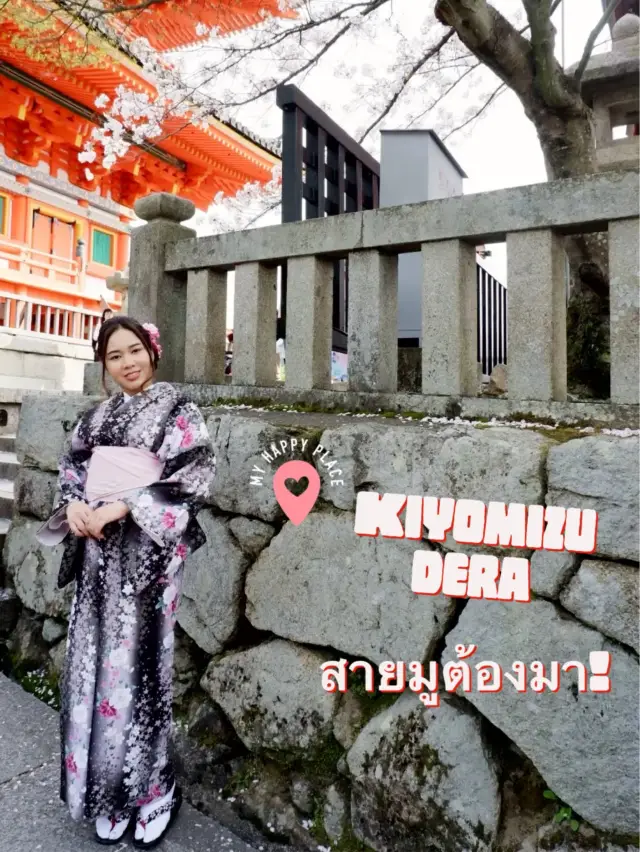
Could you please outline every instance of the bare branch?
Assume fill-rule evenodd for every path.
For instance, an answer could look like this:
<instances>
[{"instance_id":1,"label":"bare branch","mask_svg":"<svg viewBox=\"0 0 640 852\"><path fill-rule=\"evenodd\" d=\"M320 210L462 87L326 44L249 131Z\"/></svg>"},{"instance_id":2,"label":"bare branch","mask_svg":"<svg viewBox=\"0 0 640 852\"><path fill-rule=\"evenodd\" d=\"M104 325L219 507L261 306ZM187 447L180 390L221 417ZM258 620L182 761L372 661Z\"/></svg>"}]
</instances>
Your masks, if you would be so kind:
<instances>
[{"instance_id":1,"label":"bare branch","mask_svg":"<svg viewBox=\"0 0 640 852\"><path fill-rule=\"evenodd\" d=\"M264 209L250 219L248 221L244 227L249 228L269 213L275 210L281 206L281 201L279 200L269 205Z\"/></svg>"},{"instance_id":2,"label":"bare branch","mask_svg":"<svg viewBox=\"0 0 640 852\"><path fill-rule=\"evenodd\" d=\"M421 57L406 73L403 77L398 87L391 97L382 111L360 136L357 142L362 143L368 135L388 114L399 99L408 84L413 77L424 65L427 61L439 52L452 37L455 31L450 28L444 35L437 44Z\"/></svg>"},{"instance_id":3,"label":"bare branch","mask_svg":"<svg viewBox=\"0 0 640 852\"><path fill-rule=\"evenodd\" d=\"M140 0L140 2L134 5L115 5L104 7L100 7L91 5L87 8L87 0L59 0L60 6L64 8L73 15L75 10L75 14L81 15L86 12L91 12L98 16L111 16L126 13L131 13L143 11L151 6L167 2L164 0Z\"/></svg>"},{"instance_id":4,"label":"bare branch","mask_svg":"<svg viewBox=\"0 0 640 852\"><path fill-rule=\"evenodd\" d=\"M309 59L299 68L293 71L281 80L266 88L260 91L258 95L245 100L230 104L230 106L242 106L252 102L276 90L282 84L286 84L316 64L323 55L349 30L351 25L347 24L336 33L333 37L329 39L321 49Z\"/></svg>"},{"instance_id":5,"label":"bare branch","mask_svg":"<svg viewBox=\"0 0 640 852\"><path fill-rule=\"evenodd\" d=\"M617 5L617 0L610 0L603 14L587 39L583 53L574 75L575 83L580 83L599 34L606 24Z\"/></svg>"},{"instance_id":6,"label":"bare branch","mask_svg":"<svg viewBox=\"0 0 640 852\"><path fill-rule=\"evenodd\" d=\"M453 89L457 87L468 75L481 66L481 62L478 62L469 67L447 88L431 103L430 103L426 109L416 116L408 123L407 127L413 126L416 122L420 120L431 110L449 95Z\"/></svg>"},{"instance_id":7,"label":"bare branch","mask_svg":"<svg viewBox=\"0 0 640 852\"><path fill-rule=\"evenodd\" d=\"M536 71L534 82L536 89L545 103L552 107L566 107L571 105L572 98L563 82L564 72L555 57L555 28L551 21L551 0L522 0L531 29L531 49Z\"/></svg>"},{"instance_id":8,"label":"bare branch","mask_svg":"<svg viewBox=\"0 0 640 852\"><path fill-rule=\"evenodd\" d=\"M507 84L502 83L491 93L483 105L471 116L461 124L449 131L443 138L445 141L452 135L467 126L478 118L499 96L507 90Z\"/></svg>"}]
</instances>

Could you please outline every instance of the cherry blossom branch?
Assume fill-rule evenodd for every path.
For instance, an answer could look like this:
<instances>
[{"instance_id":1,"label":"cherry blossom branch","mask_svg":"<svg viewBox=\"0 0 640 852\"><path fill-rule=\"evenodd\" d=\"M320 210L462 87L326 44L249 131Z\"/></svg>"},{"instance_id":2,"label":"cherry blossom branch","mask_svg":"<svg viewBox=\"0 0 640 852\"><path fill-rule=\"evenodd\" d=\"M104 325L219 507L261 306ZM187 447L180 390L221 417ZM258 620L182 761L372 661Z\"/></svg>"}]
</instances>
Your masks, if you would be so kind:
<instances>
[{"instance_id":1,"label":"cherry blossom branch","mask_svg":"<svg viewBox=\"0 0 640 852\"><path fill-rule=\"evenodd\" d=\"M390 112L398 101L408 84L414 76L426 63L430 59L434 56L447 44L454 34L454 30L450 29L444 35L437 44L423 55L418 60L405 74L396 90L383 109L359 137L357 142L362 143L369 134Z\"/></svg>"},{"instance_id":2,"label":"cherry blossom branch","mask_svg":"<svg viewBox=\"0 0 640 852\"><path fill-rule=\"evenodd\" d=\"M416 116L409 122L407 126L410 127L425 116L430 111L449 95L453 89L457 87L469 74L481 67L481 63L477 62L469 67L447 88L422 112ZM450 135L457 130L453 130L448 134Z\"/></svg>"},{"instance_id":3,"label":"cherry blossom branch","mask_svg":"<svg viewBox=\"0 0 640 852\"><path fill-rule=\"evenodd\" d=\"M483 105L476 110L472 115L461 124L455 127L443 136L443 141L445 141L455 133L463 129L478 118L499 96L507 90L507 84L501 83L489 96Z\"/></svg>"}]
</instances>

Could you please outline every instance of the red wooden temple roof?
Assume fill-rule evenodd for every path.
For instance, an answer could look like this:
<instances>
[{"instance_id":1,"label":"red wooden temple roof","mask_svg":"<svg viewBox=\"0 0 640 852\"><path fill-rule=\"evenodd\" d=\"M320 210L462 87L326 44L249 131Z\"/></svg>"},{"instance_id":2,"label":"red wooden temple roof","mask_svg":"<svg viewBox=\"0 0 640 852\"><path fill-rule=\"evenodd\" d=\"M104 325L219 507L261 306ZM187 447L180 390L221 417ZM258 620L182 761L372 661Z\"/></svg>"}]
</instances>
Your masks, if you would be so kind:
<instances>
[{"instance_id":1,"label":"red wooden temple roof","mask_svg":"<svg viewBox=\"0 0 640 852\"><path fill-rule=\"evenodd\" d=\"M103 93L112 98L120 84L153 98L157 92L136 63L101 34L80 27L70 28L64 12L51 13L51 4L44 0L15 0L0 7L0 140L8 157L30 165L47 162L52 174L62 169L73 184L89 190L96 190L129 207L140 197L154 191L170 191L190 199L201 209L206 209L219 191L233 195L248 181L267 182L278 159L278 151L241 128L213 118L207 128L195 127L185 118L170 118L163 126L163 137L151 140L152 146L134 147L110 169L78 162L77 156L100 118L95 107L96 98ZM196 0L167 0L148 8L155 11L155 30L148 23L145 35L172 46L188 32L195 41L194 10ZM206 8L207 26L214 10L224 14L220 23L228 28L259 19L259 10L277 7L277 0L219 0L215 3L197 2L200 13ZM87 179L85 168L94 175ZM142 13L136 26L142 27ZM192 16L187 29L189 8Z\"/></svg>"},{"instance_id":2,"label":"red wooden temple roof","mask_svg":"<svg viewBox=\"0 0 640 852\"><path fill-rule=\"evenodd\" d=\"M148 39L152 47L160 52L195 43L206 36L196 34L196 24L202 24L210 29L215 27L223 34L252 27L267 17L284 15L279 9L278 0L158 0L142 10L138 8L129 13L120 11L113 23L126 38L144 37ZM114 6L120 9L124 6L140 7L140 0L105 0L104 9Z\"/></svg>"}]
</instances>

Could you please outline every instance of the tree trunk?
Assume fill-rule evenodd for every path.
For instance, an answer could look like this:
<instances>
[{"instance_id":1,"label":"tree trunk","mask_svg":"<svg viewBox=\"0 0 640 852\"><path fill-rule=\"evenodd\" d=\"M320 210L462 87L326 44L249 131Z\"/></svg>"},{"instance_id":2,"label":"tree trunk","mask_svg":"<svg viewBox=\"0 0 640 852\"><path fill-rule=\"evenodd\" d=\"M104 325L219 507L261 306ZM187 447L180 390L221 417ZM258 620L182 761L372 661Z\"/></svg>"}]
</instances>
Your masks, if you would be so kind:
<instances>
[{"instance_id":1,"label":"tree trunk","mask_svg":"<svg viewBox=\"0 0 640 852\"><path fill-rule=\"evenodd\" d=\"M486 0L437 0L434 13L440 22L453 28L467 48L515 92L535 127L544 156L547 175L550 180L583 176L597 171L594 130L590 110L581 96L578 84L561 69L553 54L555 30L549 19L548 6L543 0L523 0L531 27L531 41L527 40ZM567 325L568 347L568 385L571 392L604 399L609 395L608 245L606 234L586 234L567 238L565 244L570 266L572 282Z\"/></svg>"}]
</instances>

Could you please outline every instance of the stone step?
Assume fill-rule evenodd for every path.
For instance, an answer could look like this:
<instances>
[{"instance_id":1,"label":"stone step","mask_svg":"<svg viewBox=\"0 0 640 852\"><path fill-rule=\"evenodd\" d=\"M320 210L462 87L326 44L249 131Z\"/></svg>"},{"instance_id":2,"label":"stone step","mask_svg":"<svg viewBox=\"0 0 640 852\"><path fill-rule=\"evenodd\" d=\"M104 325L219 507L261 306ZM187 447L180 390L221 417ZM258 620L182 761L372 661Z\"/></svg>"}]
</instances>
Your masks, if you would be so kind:
<instances>
[{"instance_id":1,"label":"stone step","mask_svg":"<svg viewBox=\"0 0 640 852\"><path fill-rule=\"evenodd\" d=\"M0 675L0 809L1 834L0 852L94 852L98 847L94 839L94 828L91 822L72 822L66 807L59 799L59 718L56 712L7 678ZM233 831L184 803L175 824L160 848L168 852L295 852L295 846L286 847L261 839L247 843ZM133 849L130 832L124 840L112 847L117 852Z\"/></svg>"},{"instance_id":2,"label":"stone step","mask_svg":"<svg viewBox=\"0 0 640 852\"><path fill-rule=\"evenodd\" d=\"M16 436L12 434L7 434L5 435L0 435L0 451L4 452L8 452L12 453L15 452Z\"/></svg>"},{"instance_id":3,"label":"stone step","mask_svg":"<svg viewBox=\"0 0 640 852\"><path fill-rule=\"evenodd\" d=\"M14 494L14 482L8 479L0 479L0 518L8 519L11 518L13 510Z\"/></svg>"},{"instance_id":4,"label":"stone step","mask_svg":"<svg viewBox=\"0 0 640 852\"><path fill-rule=\"evenodd\" d=\"M0 480L8 480L14 482L19 468L19 464L17 456L14 452L6 452L0 449Z\"/></svg>"}]
</instances>

